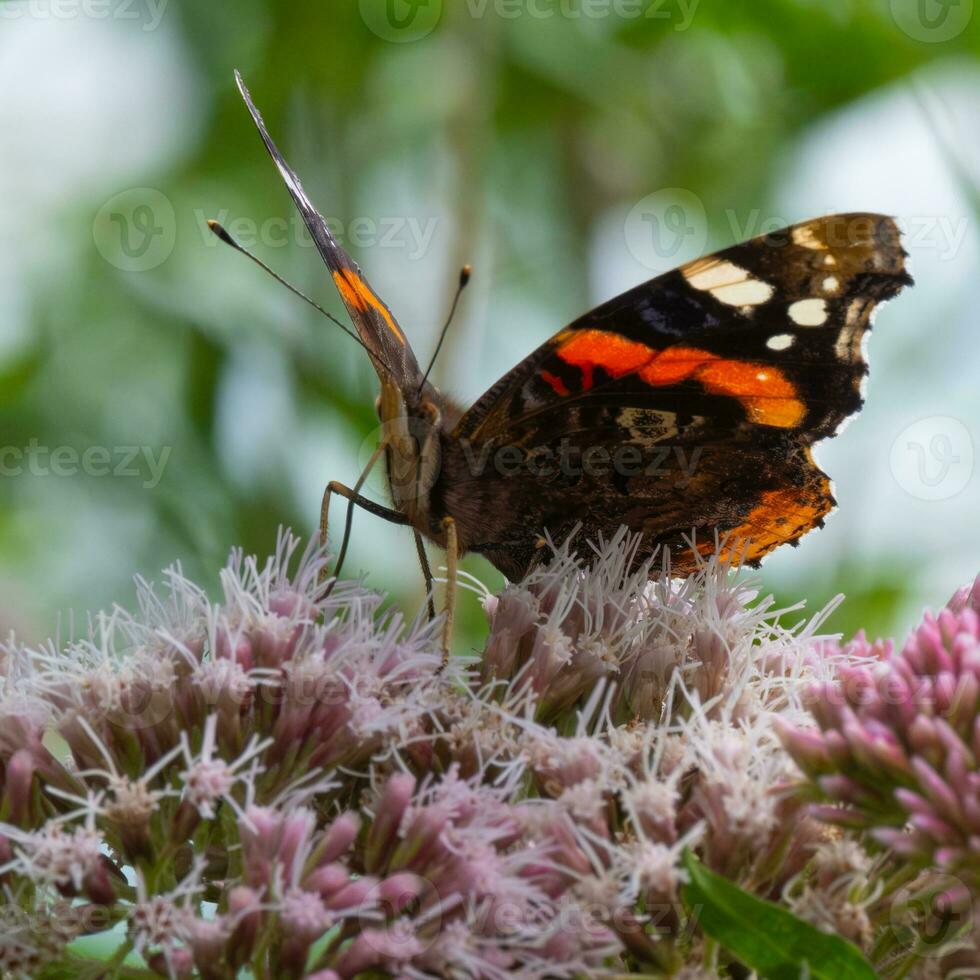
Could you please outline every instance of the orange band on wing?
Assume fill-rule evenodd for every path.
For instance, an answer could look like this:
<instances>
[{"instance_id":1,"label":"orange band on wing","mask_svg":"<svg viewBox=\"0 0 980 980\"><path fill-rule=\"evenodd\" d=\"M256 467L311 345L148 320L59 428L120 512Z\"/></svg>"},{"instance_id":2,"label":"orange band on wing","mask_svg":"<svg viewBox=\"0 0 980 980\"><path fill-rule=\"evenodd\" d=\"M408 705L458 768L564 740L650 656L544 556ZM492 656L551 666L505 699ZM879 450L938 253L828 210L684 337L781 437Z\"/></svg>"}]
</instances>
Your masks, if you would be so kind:
<instances>
[{"instance_id":1,"label":"orange band on wing","mask_svg":"<svg viewBox=\"0 0 980 980\"><path fill-rule=\"evenodd\" d=\"M803 420L806 411L805 406L798 398L795 386L776 368L764 364L731 360L718 360L712 363L703 365L697 372L697 378L704 386L706 391L736 397L742 402L751 421L761 424L779 427L793 427Z\"/></svg>"},{"instance_id":2,"label":"orange band on wing","mask_svg":"<svg viewBox=\"0 0 980 980\"><path fill-rule=\"evenodd\" d=\"M540 376L558 395L563 397L569 395L571 392L560 377L542 369Z\"/></svg>"},{"instance_id":3,"label":"orange band on wing","mask_svg":"<svg viewBox=\"0 0 980 980\"><path fill-rule=\"evenodd\" d=\"M649 346L609 332L589 329L575 333L556 352L566 363L583 369L600 367L613 378L618 378L636 371L650 360L655 353Z\"/></svg>"},{"instance_id":4,"label":"orange band on wing","mask_svg":"<svg viewBox=\"0 0 980 980\"><path fill-rule=\"evenodd\" d=\"M694 348L674 347L660 352L652 362L640 371L640 376L646 383L656 386L676 383L697 376L700 380L700 371L707 361L718 360L714 354Z\"/></svg>"},{"instance_id":5,"label":"orange band on wing","mask_svg":"<svg viewBox=\"0 0 980 980\"><path fill-rule=\"evenodd\" d=\"M385 305L378 299L370 288L356 273L349 269L341 269L333 272L333 278L342 297L347 304L358 312L365 312L369 309L373 309L381 314L391 332L395 335L400 343L405 344L405 337Z\"/></svg>"},{"instance_id":6,"label":"orange band on wing","mask_svg":"<svg viewBox=\"0 0 980 980\"><path fill-rule=\"evenodd\" d=\"M615 379L635 373L650 386L663 386L690 380L698 381L708 393L732 397L740 401L752 423L791 429L803 420L806 410L792 382L776 367L761 363L724 358L698 348L677 346L659 352L647 345L607 331L590 329L574 333L557 348L557 354L565 363L582 369L584 390L591 388L593 370L598 367ZM569 393L566 385L553 375L540 374L560 395ZM553 383L557 380L561 383L562 391Z\"/></svg>"}]
</instances>

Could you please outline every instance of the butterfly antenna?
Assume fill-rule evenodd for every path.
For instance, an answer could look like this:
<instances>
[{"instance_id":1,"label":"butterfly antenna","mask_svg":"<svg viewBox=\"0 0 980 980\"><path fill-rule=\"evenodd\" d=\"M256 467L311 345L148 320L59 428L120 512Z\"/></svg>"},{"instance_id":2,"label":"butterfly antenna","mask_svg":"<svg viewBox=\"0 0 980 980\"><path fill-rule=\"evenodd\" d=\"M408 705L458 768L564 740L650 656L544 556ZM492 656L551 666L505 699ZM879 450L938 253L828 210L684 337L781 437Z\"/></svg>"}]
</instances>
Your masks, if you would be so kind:
<instances>
[{"instance_id":1,"label":"butterfly antenna","mask_svg":"<svg viewBox=\"0 0 980 980\"><path fill-rule=\"evenodd\" d=\"M418 389L417 394L421 392L436 361L442 347L455 314L462 292L469 283L472 273L471 265L464 265L461 269L457 288L448 316L440 334L436 347L420 383Z\"/></svg>"},{"instance_id":2,"label":"butterfly antenna","mask_svg":"<svg viewBox=\"0 0 980 980\"><path fill-rule=\"evenodd\" d=\"M370 354L375 356L363 341L351 330L332 314L284 278L253 253L235 240L225 228L217 221L212 219L207 222L210 229L221 241L250 259L278 282L319 312L335 324Z\"/></svg>"}]
</instances>

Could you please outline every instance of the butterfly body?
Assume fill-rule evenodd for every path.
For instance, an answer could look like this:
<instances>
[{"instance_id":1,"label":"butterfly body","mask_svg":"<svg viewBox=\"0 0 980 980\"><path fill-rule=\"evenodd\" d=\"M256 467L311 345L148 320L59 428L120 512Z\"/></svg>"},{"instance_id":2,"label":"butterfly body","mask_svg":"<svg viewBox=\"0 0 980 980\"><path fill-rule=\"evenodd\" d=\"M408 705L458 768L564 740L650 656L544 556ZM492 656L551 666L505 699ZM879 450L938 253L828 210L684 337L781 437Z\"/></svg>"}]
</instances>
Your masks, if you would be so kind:
<instances>
[{"instance_id":1,"label":"butterfly body","mask_svg":"<svg viewBox=\"0 0 980 980\"><path fill-rule=\"evenodd\" d=\"M379 377L381 440L395 519L438 544L483 554L510 579L520 578L541 554L545 535L559 541L576 531L580 548L625 526L643 535L638 562L658 548L669 549L675 574L690 574L720 536L749 563L820 525L835 505L828 477L813 463L812 444L831 435L862 405L861 384L867 372L863 346L875 307L910 283L898 228L888 216L850 213L815 219L702 258L636 287L589 312L548 340L496 383L466 412L425 380L403 330L329 230L274 144L239 77L239 86L259 131L319 249ZM384 510L347 491L347 497L379 514Z\"/></svg>"},{"instance_id":2,"label":"butterfly body","mask_svg":"<svg viewBox=\"0 0 980 980\"><path fill-rule=\"evenodd\" d=\"M459 412L428 383L417 402L411 405L392 397L385 397L385 387L382 383L382 395L377 403L383 436L386 441L385 462L389 492L394 508L405 515L412 527L431 540L444 545L443 520L450 514L440 503L436 490L444 476L440 471L452 418Z\"/></svg>"}]
</instances>

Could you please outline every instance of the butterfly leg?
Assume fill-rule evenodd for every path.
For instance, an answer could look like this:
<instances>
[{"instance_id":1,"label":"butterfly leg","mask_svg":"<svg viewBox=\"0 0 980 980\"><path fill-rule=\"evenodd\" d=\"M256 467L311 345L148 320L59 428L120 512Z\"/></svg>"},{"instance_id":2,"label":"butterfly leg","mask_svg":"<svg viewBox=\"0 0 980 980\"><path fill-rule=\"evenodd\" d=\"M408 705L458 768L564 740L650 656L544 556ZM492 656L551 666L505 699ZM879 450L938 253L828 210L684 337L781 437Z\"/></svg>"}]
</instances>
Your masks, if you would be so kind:
<instances>
[{"instance_id":1,"label":"butterfly leg","mask_svg":"<svg viewBox=\"0 0 980 980\"><path fill-rule=\"evenodd\" d=\"M458 541L455 521L451 516L443 519L443 526L446 536L447 569L446 588L446 611L443 632L443 668L448 664L454 624L458 571Z\"/></svg>"},{"instance_id":2,"label":"butterfly leg","mask_svg":"<svg viewBox=\"0 0 980 980\"><path fill-rule=\"evenodd\" d=\"M436 617L434 598L434 583L433 578L422 538L418 531L415 531L415 541L419 560L425 582L429 620L431 623Z\"/></svg>"},{"instance_id":3,"label":"butterfly leg","mask_svg":"<svg viewBox=\"0 0 980 980\"><path fill-rule=\"evenodd\" d=\"M332 481L325 490L321 507L321 516L319 538L322 547L327 546L328 518L330 499L334 493L349 501L348 515L342 547L334 573L334 581L336 581L343 563L350 534L353 506L357 505L370 513L396 525L405 526L411 522L399 512L376 503L364 497L337 481ZM415 535L417 551L426 587L428 614L430 622L436 618L434 599L434 581L422 539L420 534L416 530ZM332 582L324 593L324 597L329 595L333 587ZM325 569L321 573L320 582L325 581L327 574Z\"/></svg>"},{"instance_id":4,"label":"butterfly leg","mask_svg":"<svg viewBox=\"0 0 980 980\"><path fill-rule=\"evenodd\" d=\"M334 582L339 575L345 558L351 532L353 516L353 509L355 505L393 524L406 525L410 523L407 517L399 512L376 503L362 496L356 491L336 481L332 481L325 490L321 509L320 531L319 535L321 546L325 546L327 542L329 505L333 493L349 500L344 535L342 545L334 571ZM328 576L325 568L321 573L321 584ZM331 583L324 595L329 595L334 583Z\"/></svg>"},{"instance_id":5,"label":"butterfly leg","mask_svg":"<svg viewBox=\"0 0 980 980\"><path fill-rule=\"evenodd\" d=\"M399 512L378 505L361 497L360 492L369 474L387 447L387 441L383 439L372 455L352 490L333 480L326 488L321 506L320 529L319 535L321 548L325 548L327 543L328 518L330 498L333 493L337 493L349 500L343 539L334 572L334 582L338 579L345 559L352 528L353 514L353 507L355 503L365 509L394 523L409 523ZM326 577L326 568L321 573L321 583ZM329 595L333 588L331 584L324 595ZM397 515L397 521L391 515Z\"/></svg>"}]
</instances>

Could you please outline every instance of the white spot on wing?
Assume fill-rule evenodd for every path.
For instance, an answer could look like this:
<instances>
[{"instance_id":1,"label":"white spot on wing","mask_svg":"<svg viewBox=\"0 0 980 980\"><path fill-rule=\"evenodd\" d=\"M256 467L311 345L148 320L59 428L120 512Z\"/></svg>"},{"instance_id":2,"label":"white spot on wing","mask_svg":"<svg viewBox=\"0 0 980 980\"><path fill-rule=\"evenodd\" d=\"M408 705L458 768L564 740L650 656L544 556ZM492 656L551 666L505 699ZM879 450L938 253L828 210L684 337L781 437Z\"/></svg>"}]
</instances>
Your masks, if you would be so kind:
<instances>
[{"instance_id":1,"label":"white spot on wing","mask_svg":"<svg viewBox=\"0 0 980 980\"><path fill-rule=\"evenodd\" d=\"M774 291L772 286L767 283L757 279L749 279L741 283L719 287L711 290L712 295L720 301L733 306L754 306L768 301L772 296Z\"/></svg>"},{"instance_id":2,"label":"white spot on wing","mask_svg":"<svg viewBox=\"0 0 980 980\"><path fill-rule=\"evenodd\" d=\"M817 238L811 225L805 225L794 228L792 232L792 238L794 243L800 246L815 250L824 250L828 247L826 243Z\"/></svg>"},{"instance_id":3,"label":"white spot on wing","mask_svg":"<svg viewBox=\"0 0 980 980\"><path fill-rule=\"evenodd\" d=\"M741 282L750 277L748 271L730 262L711 257L694 261L683 271L688 282L695 288L702 290L711 290L717 287Z\"/></svg>"},{"instance_id":4,"label":"white spot on wing","mask_svg":"<svg viewBox=\"0 0 980 980\"><path fill-rule=\"evenodd\" d=\"M796 338L790 334L780 334L770 337L767 341L766 346L770 349L776 351L786 350L792 346Z\"/></svg>"},{"instance_id":5,"label":"white spot on wing","mask_svg":"<svg viewBox=\"0 0 980 980\"><path fill-rule=\"evenodd\" d=\"M730 262L713 257L709 257L690 264L682 270L686 279L691 286L702 291L708 291L718 300L732 306L754 306L767 301L773 294L773 289L769 284L754 278L749 271Z\"/></svg>"},{"instance_id":6,"label":"white spot on wing","mask_svg":"<svg viewBox=\"0 0 980 980\"><path fill-rule=\"evenodd\" d=\"M830 275L823 280L822 287L824 291L832 293L837 291L839 287L839 281L836 276Z\"/></svg>"},{"instance_id":7,"label":"white spot on wing","mask_svg":"<svg viewBox=\"0 0 980 980\"><path fill-rule=\"evenodd\" d=\"M819 326L825 323L827 318L826 302L822 299L813 298L798 301L792 304L788 311L791 318L797 325L808 327Z\"/></svg>"}]
</instances>

